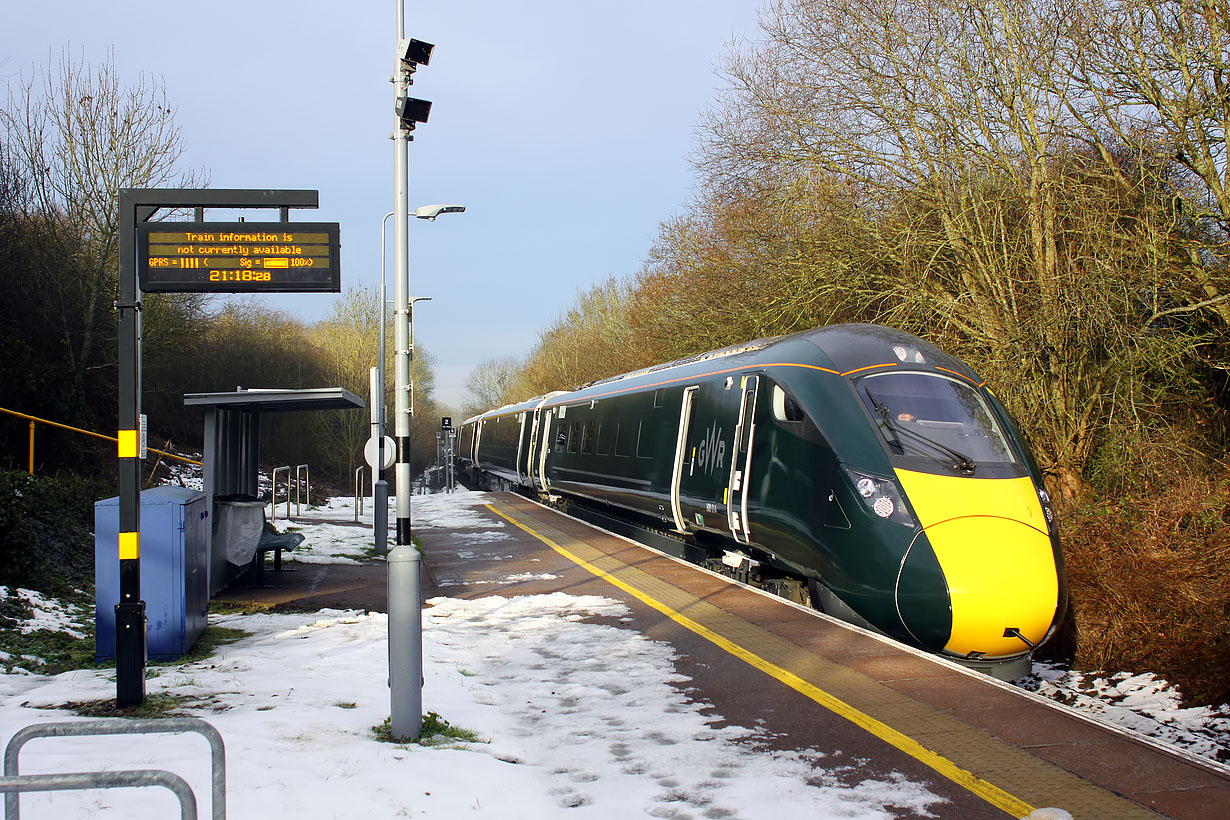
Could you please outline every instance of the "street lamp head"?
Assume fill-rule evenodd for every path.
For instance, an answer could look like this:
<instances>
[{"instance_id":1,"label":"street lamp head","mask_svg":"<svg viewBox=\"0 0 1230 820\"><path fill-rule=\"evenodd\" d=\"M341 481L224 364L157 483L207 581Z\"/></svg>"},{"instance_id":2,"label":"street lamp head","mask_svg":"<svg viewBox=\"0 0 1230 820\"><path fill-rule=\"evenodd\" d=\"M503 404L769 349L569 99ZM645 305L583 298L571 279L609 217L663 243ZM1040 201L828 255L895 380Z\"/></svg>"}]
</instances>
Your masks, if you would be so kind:
<instances>
[{"instance_id":1,"label":"street lamp head","mask_svg":"<svg viewBox=\"0 0 1230 820\"><path fill-rule=\"evenodd\" d=\"M454 213L461 213L466 210L464 206L443 204L423 206L415 209L412 213L417 218L434 222L437 216L441 214Z\"/></svg>"}]
</instances>

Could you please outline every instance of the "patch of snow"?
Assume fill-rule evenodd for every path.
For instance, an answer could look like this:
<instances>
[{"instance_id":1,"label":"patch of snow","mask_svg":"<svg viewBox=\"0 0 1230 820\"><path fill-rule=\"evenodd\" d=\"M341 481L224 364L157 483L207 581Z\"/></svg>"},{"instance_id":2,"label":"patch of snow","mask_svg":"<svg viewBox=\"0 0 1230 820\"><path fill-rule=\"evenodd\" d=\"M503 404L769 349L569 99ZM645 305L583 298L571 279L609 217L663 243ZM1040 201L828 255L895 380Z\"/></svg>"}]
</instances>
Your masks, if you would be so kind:
<instances>
[{"instance_id":1,"label":"patch of snow","mask_svg":"<svg viewBox=\"0 0 1230 820\"><path fill-rule=\"evenodd\" d=\"M211 622L251 632L205 661L166 667L146 683L148 695L169 694L188 699L183 711L213 723L226 741L229 816L386 817L628 817L780 817L807 805L809 815L888 820L896 807L927 817L942 800L898 773L848 786L837 781L843 767L813 751L769 752L757 748L755 730L730 726L679 691L671 647L625 629L585 622L593 616L624 616L627 607L608 598L559 594L464 601L437 597L424 612L424 708L480 735L480 742L429 746L379 744L371 732L388 714L386 615L324 610L312 615L215 616ZM22 772L151 767L171 770L189 780L208 817L208 752L197 736L158 736L136 738L61 738L32 744L22 753ZM32 723L70 719L64 703L114 698L114 672L89 670L44 677L5 676L0 693L0 736ZM21 800L30 817L91 818L110 808L137 820L172 814L176 802L159 789L24 795Z\"/></svg>"},{"instance_id":2,"label":"patch of snow","mask_svg":"<svg viewBox=\"0 0 1230 820\"><path fill-rule=\"evenodd\" d=\"M83 612L82 608L73 604L63 604L59 600L47 597L36 591L19 588L11 593L7 586L0 586L0 600L16 597L26 602L34 612L33 617L22 621L18 628L24 635L36 631L64 632L75 638L86 639L86 634L75 627Z\"/></svg>"},{"instance_id":3,"label":"patch of snow","mask_svg":"<svg viewBox=\"0 0 1230 820\"><path fill-rule=\"evenodd\" d=\"M1022 687L1109 723L1214 761L1230 764L1230 710L1225 707L1181 707L1181 693L1167 681L1151 673L1119 673L1107 676L1080 672L1041 662L1034 662L1033 674L1019 682Z\"/></svg>"},{"instance_id":4,"label":"patch of snow","mask_svg":"<svg viewBox=\"0 0 1230 820\"><path fill-rule=\"evenodd\" d=\"M1073 820L1073 816L1065 810L1057 808L1041 808L1035 810L1023 820Z\"/></svg>"},{"instance_id":5,"label":"patch of snow","mask_svg":"<svg viewBox=\"0 0 1230 820\"><path fill-rule=\"evenodd\" d=\"M456 586L462 586L521 583L531 581L552 580L561 576L547 573L538 574L528 573L519 573L494 580L439 580L437 585L441 587Z\"/></svg>"}]
</instances>

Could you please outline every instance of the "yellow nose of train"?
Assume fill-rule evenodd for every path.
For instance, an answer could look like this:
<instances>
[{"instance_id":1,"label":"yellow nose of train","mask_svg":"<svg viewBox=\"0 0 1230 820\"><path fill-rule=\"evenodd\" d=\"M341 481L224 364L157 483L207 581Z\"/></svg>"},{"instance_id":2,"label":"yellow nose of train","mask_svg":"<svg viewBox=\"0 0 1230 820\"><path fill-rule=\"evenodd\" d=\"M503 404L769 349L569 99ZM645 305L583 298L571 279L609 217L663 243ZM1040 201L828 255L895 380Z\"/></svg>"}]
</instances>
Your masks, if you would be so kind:
<instances>
[{"instance_id":1,"label":"yellow nose of train","mask_svg":"<svg viewBox=\"0 0 1230 820\"><path fill-rule=\"evenodd\" d=\"M1044 639L1060 604L1059 573L1044 514L1034 485L1029 477L996 479L944 476L900 470L896 474L911 502L947 586L947 594L951 611L951 627L946 644L940 647L947 655L994 658L1021 654ZM920 536L910 550L918 548L923 540Z\"/></svg>"}]
</instances>

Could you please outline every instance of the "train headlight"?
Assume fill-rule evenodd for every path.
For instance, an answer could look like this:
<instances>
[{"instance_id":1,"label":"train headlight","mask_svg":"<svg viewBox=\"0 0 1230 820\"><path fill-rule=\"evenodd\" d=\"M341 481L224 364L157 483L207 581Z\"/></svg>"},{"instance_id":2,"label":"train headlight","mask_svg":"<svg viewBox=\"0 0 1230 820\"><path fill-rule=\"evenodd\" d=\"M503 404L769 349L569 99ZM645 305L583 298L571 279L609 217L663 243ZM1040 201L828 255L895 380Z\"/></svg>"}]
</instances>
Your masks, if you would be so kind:
<instances>
[{"instance_id":1,"label":"train headlight","mask_svg":"<svg viewBox=\"0 0 1230 820\"><path fill-rule=\"evenodd\" d=\"M869 475L846 467L846 471L859 495L870 510L878 517L909 527L914 527L914 522L907 510L901 495L894 481Z\"/></svg>"}]
</instances>

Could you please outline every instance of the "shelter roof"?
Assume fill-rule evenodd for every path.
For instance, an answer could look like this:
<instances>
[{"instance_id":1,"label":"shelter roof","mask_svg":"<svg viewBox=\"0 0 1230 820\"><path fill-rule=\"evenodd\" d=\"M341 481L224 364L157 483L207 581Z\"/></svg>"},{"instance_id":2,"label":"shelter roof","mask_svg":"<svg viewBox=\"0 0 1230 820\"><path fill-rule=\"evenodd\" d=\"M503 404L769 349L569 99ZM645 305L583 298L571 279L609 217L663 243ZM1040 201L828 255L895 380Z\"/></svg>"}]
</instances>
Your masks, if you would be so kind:
<instances>
[{"instance_id":1,"label":"shelter roof","mask_svg":"<svg viewBox=\"0 0 1230 820\"><path fill-rule=\"evenodd\" d=\"M301 389L271 389L241 388L233 392L185 394L184 401L185 406L215 407L223 409L262 412L287 412L344 409L363 409L366 405L364 400L343 388L331 388Z\"/></svg>"}]
</instances>

